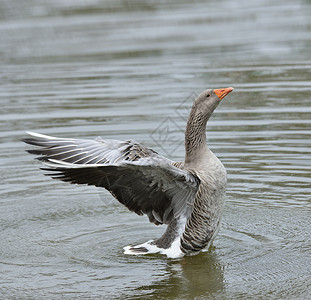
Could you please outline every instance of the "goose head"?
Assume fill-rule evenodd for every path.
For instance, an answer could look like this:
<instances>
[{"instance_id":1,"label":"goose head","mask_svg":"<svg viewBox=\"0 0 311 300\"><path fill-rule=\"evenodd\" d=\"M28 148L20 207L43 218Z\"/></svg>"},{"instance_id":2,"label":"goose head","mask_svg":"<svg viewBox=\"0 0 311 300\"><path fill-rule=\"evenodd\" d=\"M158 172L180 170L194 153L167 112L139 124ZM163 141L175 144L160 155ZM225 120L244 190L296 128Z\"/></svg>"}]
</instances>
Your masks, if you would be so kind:
<instances>
[{"instance_id":1,"label":"goose head","mask_svg":"<svg viewBox=\"0 0 311 300\"><path fill-rule=\"evenodd\" d=\"M231 87L227 87L229 88L215 89L208 89L200 93L198 96L195 100L193 105L193 109L198 113L205 116L208 120L211 115L223 98L230 93L234 89Z\"/></svg>"}]
</instances>

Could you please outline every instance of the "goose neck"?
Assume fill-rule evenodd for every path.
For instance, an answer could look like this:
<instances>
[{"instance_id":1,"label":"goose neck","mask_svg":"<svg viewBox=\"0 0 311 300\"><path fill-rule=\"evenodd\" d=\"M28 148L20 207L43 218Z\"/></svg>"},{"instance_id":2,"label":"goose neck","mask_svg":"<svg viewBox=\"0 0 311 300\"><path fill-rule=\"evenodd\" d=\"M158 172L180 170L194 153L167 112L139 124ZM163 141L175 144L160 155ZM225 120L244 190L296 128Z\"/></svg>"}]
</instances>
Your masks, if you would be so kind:
<instances>
[{"instance_id":1,"label":"goose neck","mask_svg":"<svg viewBox=\"0 0 311 300\"><path fill-rule=\"evenodd\" d=\"M206 125L208 120L208 116L204 115L205 114L191 112L189 119L187 123L185 135L185 153L186 151L185 160L185 164L196 164L208 149L206 142Z\"/></svg>"}]
</instances>

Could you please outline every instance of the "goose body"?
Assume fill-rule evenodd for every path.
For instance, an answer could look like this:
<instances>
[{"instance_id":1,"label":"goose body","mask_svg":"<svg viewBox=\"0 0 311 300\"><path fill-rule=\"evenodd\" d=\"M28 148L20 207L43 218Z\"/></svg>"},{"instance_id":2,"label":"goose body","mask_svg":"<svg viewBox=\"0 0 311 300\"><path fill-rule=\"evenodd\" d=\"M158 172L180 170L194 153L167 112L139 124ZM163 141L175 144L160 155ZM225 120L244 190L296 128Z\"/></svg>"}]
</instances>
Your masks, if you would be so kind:
<instances>
[{"instance_id":1,"label":"goose body","mask_svg":"<svg viewBox=\"0 0 311 300\"><path fill-rule=\"evenodd\" d=\"M185 132L185 162L175 162L160 155L156 152L132 140L124 141L100 139L92 140L60 138L29 132L30 137L25 139L26 143L40 147L27 152L38 155L38 159L45 164L44 170L53 178L72 183L93 185L107 189L116 199L130 210L140 215L147 214L149 221L157 225L167 224L167 228L162 237L140 245L124 247L124 254L139 254L158 253L165 254L169 257L180 257L184 255L194 255L210 245L218 230L223 207L226 185L226 170L220 161L206 145L206 124L211 115L220 102L233 88L205 90L196 98L192 107Z\"/></svg>"}]
</instances>

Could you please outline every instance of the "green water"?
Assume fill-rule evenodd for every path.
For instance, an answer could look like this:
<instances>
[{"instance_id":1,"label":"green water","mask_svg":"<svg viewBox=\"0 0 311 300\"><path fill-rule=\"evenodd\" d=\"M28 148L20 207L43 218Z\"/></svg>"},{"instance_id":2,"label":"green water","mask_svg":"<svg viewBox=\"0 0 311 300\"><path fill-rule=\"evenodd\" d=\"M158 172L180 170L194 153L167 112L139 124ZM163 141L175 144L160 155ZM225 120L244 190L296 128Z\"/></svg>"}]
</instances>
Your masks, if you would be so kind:
<instances>
[{"instance_id":1,"label":"green water","mask_svg":"<svg viewBox=\"0 0 311 300\"><path fill-rule=\"evenodd\" d=\"M20 1L0 1L0 181L0 296L4 299L237 299L309 299L311 283L310 202L311 186L311 34L311 1L247 1L243 0L205 1ZM159 237L165 229L148 223L147 218L137 216L123 208L107 193L96 188L70 185L44 177L39 164L24 150L28 148L20 141L28 130L64 137L134 139L175 160L183 160L183 133L188 111L196 94L207 88L218 88L232 86L236 90L225 98L209 122L207 134L209 145L227 167L229 184L221 229L210 251L178 260L171 260L161 256L134 257L123 255L123 246Z\"/></svg>"}]
</instances>

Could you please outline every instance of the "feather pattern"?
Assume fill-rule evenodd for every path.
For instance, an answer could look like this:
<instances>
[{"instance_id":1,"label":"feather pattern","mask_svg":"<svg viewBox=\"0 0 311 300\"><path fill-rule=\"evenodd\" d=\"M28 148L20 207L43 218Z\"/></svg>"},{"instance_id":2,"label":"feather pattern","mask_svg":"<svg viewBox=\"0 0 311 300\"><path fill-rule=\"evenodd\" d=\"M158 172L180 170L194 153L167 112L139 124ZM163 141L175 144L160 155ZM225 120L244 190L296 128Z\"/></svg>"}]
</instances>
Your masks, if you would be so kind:
<instances>
[{"instance_id":1,"label":"feather pattern","mask_svg":"<svg viewBox=\"0 0 311 300\"><path fill-rule=\"evenodd\" d=\"M189 217L192 211L195 197L200 181L196 176L189 172L175 166L174 162L164 157L134 141L101 140L103 139L91 140L58 138L30 132L31 137L23 140L27 143L41 148L27 151L33 154L40 155L39 159L47 166L43 170L49 171L48 175L55 179L77 184L86 184L106 188L116 199L130 210L140 215L145 214L149 217L150 222L157 224L169 224L173 218L178 218L182 216Z\"/></svg>"}]
</instances>

